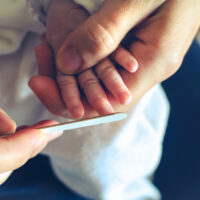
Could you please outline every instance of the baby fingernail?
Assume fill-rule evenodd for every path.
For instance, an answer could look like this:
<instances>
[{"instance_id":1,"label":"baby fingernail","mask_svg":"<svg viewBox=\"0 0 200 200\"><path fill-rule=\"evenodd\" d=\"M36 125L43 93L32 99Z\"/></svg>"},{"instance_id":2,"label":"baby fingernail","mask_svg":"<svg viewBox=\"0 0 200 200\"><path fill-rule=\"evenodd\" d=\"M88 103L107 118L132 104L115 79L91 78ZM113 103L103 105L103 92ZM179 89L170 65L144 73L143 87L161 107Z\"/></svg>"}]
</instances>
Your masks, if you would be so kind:
<instances>
[{"instance_id":1,"label":"baby fingernail","mask_svg":"<svg viewBox=\"0 0 200 200\"><path fill-rule=\"evenodd\" d=\"M134 58L133 60L131 60L128 64L128 68L131 73L132 73L136 72L138 68L138 64L135 60Z\"/></svg>"},{"instance_id":2,"label":"baby fingernail","mask_svg":"<svg viewBox=\"0 0 200 200\"><path fill-rule=\"evenodd\" d=\"M119 98L120 103L126 105L131 102L132 96L129 92L123 92L118 95L118 100Z\"/></svg>"},{"instance_id":3,"label":"baby fingernail","mask_svg":"<svg viewBox=\"0 0 200 200\"><path fill-rule=\"evenodd\" d=\"M82 60L80 56L76 50L72 47L67 47L62 51L58 57L58 65L60 70L64 73L71 74L76 73L81 66L82 64Z\"/></svg>"},{"instance_id":4,"label":"baby fingernail","mask_svg":"<svg viewBox=\"0 0 200 200\"><path fill-rule=\"evenodd\" d=\"M138 69L138 65L132 65L131 69L130 70L131 73L133 73L137 71Z\"/></svg>"},{"instance_id":5,"label":"baby fingernail","mask_svg":"<svg viewBox=\"0 0 200 200\"><path fill-rule=\"evenodd\" d=\"M77 106L73 108L72 109L72 114L74 118L81 118L83 116L84 112L82 108Z\"/></svg>"},{"instance_id":6,"label":"baby fingernail","mask_svg":"<svg viewBox=\"0 0 200 200\"><path fill-rule=\"evenodd\" d=\"M114 112L114 111L111 105L109 104L111 103L103 102L102 101L102 105L98 112L99 112L100 115L104 115L109 114Z\"/></svg>"}]
</instances>

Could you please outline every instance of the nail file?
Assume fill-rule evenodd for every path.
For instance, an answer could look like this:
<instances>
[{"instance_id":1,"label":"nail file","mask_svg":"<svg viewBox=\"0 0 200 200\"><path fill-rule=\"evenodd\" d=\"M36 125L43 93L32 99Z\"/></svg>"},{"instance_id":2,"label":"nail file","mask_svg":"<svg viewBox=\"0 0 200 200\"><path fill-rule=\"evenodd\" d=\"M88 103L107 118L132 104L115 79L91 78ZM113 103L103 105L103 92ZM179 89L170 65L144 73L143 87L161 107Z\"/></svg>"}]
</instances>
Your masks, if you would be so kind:
<instances>
[{"instance_id":1,"label":"nail file","mask_svg":"<svg viewBox=\"0 0 200 200\"><path fill-rule=\"evenodd\" d=\"M57 132L58 132L75 129L91 126L99 125L101 124L114 122L122 120L126 118L127 116L127 114L125 113L113 113L115 114L111 114L103 116L91 118L75 121L63 123L58 124L50 126L48 126L40 128L38 129L46 133Z\"/></svg>"}]
</instances>

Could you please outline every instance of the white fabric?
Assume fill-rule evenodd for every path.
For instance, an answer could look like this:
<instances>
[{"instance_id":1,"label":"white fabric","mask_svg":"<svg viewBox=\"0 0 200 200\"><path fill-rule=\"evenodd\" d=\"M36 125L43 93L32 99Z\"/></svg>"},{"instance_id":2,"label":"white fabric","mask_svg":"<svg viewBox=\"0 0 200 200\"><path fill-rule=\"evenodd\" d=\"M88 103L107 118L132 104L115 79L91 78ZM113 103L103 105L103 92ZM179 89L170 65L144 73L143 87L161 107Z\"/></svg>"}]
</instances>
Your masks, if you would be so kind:
<instances>
[{"instance_id":1,"label":"white fabric","mask_svg":"<svg viewBox=\"0 0 200 200\"><path fill-rule=\"evenodd\" d=\"M76 1L76 3L81 5L87 9L91 14L93 13L103 4L104 0L74 0L75 3Z\"/></svg>"},{"instance_id":2,"label":"white fabric","mask_svg":"<svg viewBox=\"0 0 200 200\"><path fill-rule=\"evenodd\" d=\"M27 6L26 4L26 0L19 0L15 1L11 0L0 0L0 55L5 54L12 53L18 49L21 44L21 43L25 36L27 31L32 31L41 33L45 30L41 23L38 23L38 21L37 16L33 16L32 12L28 12Z\"/></svg>"},{"instance_id":3,"label":"white fabric","mask_svg":"<svg viewBox=\"0 0 200 200\"><path fill-rule=\"evenodd\" d=\"M43 153L50 156L53 168L59 179L69 187L84 196L96 199L114 200L131 200L154 199L159 199L159 193L148 178L152 175L158 164L160 159L162 148L162 140L164 135L169 109L168 103L164 93L160 86L156 86L147 93L134 109L129 111L129 119L116 123L109 124L69 131L60 138L49 144ZM27 124L31 124L42 119L49 118L54 118L42 105L32 93L27 85L28 78L37 72L33 49L35 44L39 43L39 35L35 33L29 33L24 40L24 32L19 38L11 36L8 38L16 44L23 42L19 49L15 44L16 53L8 54L14 51L12 47L6 56L5 52L1 51L0 62L0 106L16 121L18 125ZM2 7L0 5L0 19L6 18L9 30L14 33L19 25L19 30L26 32L31 30L35 32L42 32L43 28L40 23L35 21L36 19L32 11L30 12L33 18L29 18L30 24L34 24L30 30L27 25L27 18L14 23L4 12L1 12ZM13 19L18 19L21 14L16 11L20 7L12 5ZM30 17L25 8L26 1L22 0L18 0L21 4L21 10ZM4 7L11 6L11 1L5 0L0 0L1 3ZM5 27L4 20L0 20L0 28L2 31ZM0 31L0 39L6 36L1 37Z\"/></svg>"},{"instance_id":4,"label":"white fabric","mask_svg":"<svg viewBox=\"0 0 200 200\"><path fill-rule=\"evenodd\" d=\"M40 20L44 23L45 19L45 13L47 9L50 2L50 0L27 0L27 2L29 9L34 16L38 16ZM89 11L89 13L93 13L103 4L104 0L71 0L73 1L78 4L79 4ZM41 12L42 9L45 12Z\"/></svg>"}]
</instances>

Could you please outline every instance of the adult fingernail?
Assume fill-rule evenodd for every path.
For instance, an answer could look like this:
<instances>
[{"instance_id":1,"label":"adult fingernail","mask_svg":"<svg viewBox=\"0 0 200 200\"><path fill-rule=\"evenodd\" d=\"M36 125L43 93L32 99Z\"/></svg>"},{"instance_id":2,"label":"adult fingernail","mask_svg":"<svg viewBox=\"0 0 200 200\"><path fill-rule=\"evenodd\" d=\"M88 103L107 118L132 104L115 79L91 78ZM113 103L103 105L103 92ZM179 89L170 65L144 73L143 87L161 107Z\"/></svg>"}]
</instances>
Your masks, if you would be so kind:
<instances>
[{"instance_id":1,"label":"adult fingernail","mask_svg":"<svg viewBox=\"0 0 200 200\"><path fill-rule=\"evenodd\" d=\"M63 135L63 132L61 131L57 132L52 132L46 133L47 138L48 142L49 142L56 139L62 135Z\"/></svg>"},{"instance_id":2,"label":"adult fingernail","mask_svg":"<svg viewBox=\"0 0 200 200\"><path fill-rule=\"evenodd\" d=\"M80 56L76 50L72 47L66 47L58 56L58 65L60 70L64 73L68 74L72 74L76 73L81 66L82 64L82 60Z\"/></svg>"},{"instance_id":3,"label":"adult fingernail","mask_svg":"<svg viewBox=\"0 0 200 200\"><path fill-rule=\"evenodd\" d=\"M34 144L32 155L32 157L35 157L46 145L48 141L48 140L46 135L47 134L42 131L40 131L40 135L39 133L37 140Z\"/></svg>"},{"instance_id":4,"label":"adult fingernail","mask_svg":"<svg viewBox=\"0 0 200 200\"><path fill-rule=\"evenodd\" d=\"M46 132L41 130L36 142L35 142L32 154L32 157L36 156L47 144L49 142L59 137L64 133L62 132Z\"/></svg>"}]
</instances>

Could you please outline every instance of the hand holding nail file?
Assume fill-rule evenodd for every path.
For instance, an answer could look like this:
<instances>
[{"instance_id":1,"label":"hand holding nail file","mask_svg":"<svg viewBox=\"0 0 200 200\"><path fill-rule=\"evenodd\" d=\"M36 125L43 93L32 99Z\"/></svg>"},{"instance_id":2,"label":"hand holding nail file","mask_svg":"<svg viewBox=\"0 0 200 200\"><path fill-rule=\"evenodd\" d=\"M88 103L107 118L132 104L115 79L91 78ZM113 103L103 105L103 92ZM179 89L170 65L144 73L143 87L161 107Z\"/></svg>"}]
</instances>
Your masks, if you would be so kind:
<instances>
[{"instance_id":1,"label":"hand holding nail file","mask_svg":"<svg viewBox=\"0 0 200 200\"><path fill-rule=\"evenodd\" d=\"M91 118L75 121L58 124L50 126L40 128L38 129L46 133L55 132L65 131L68 130L77 129L79 128L91 126L98 125L106 123L114 122L122 120L126 118L127 116L127 114L125 113L115 113L111 114L103 116Z\"/></svg>"}]
</instances>

